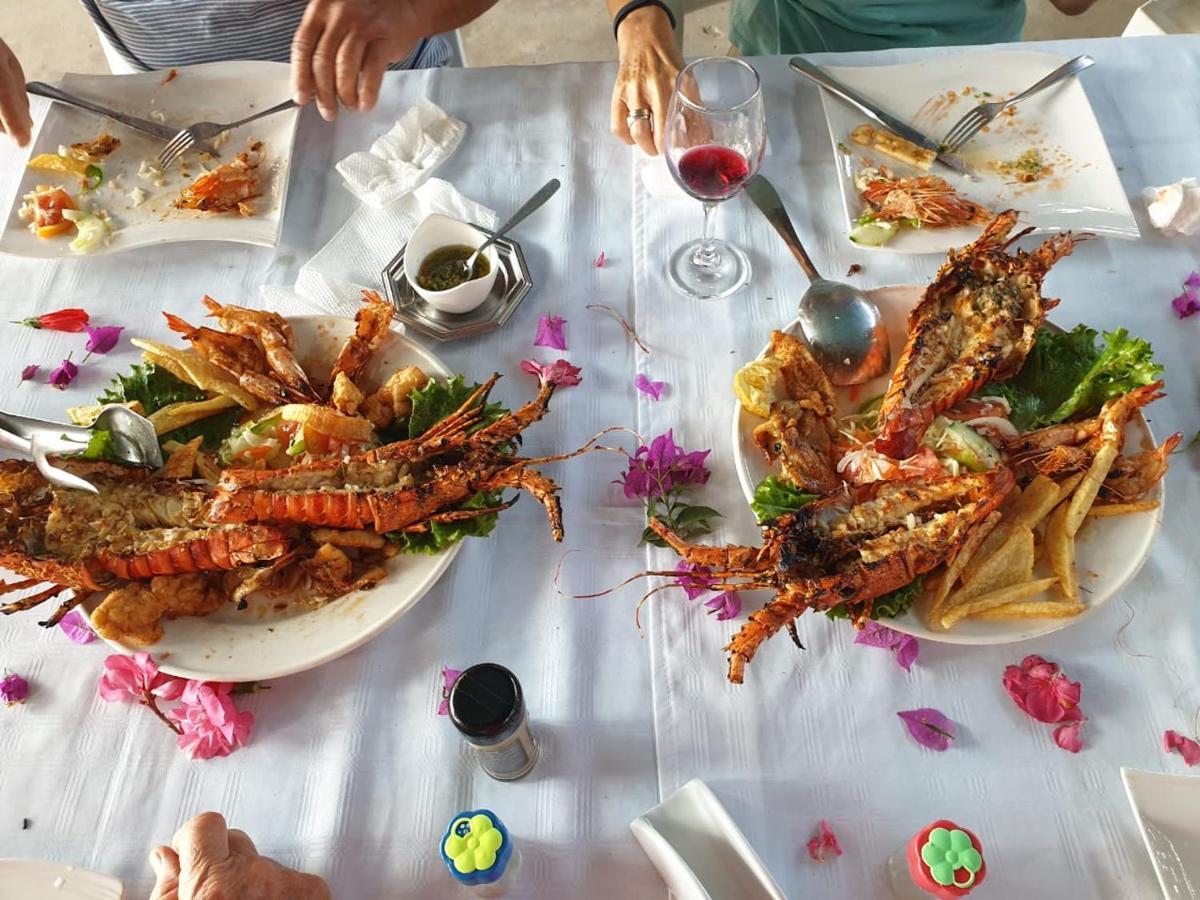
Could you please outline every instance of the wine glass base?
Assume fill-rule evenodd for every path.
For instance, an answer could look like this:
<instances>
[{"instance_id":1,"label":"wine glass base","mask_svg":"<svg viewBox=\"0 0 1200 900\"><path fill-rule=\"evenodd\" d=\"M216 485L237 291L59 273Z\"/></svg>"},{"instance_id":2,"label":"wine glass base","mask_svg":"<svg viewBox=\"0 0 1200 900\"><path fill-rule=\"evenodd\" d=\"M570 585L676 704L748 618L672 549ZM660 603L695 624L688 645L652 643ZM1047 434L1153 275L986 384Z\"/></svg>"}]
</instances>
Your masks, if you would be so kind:
<instances>
[{"instance_id":1,"label":"wine glass base","mask_svg":"<svg viewBox=\"0 0 1200 900\"><path fill-rule=\"evenodd\" d=\"M667 267L668 279L678 292L695 299L719 299L730 295L750 281L751 265L745 253L733 244L719 240L712 240L711 245L716 251L717 259L714 265L702 265L696 261L703 241L697 240L680 247L671 257Z\"/></svg>"}]
</instances>

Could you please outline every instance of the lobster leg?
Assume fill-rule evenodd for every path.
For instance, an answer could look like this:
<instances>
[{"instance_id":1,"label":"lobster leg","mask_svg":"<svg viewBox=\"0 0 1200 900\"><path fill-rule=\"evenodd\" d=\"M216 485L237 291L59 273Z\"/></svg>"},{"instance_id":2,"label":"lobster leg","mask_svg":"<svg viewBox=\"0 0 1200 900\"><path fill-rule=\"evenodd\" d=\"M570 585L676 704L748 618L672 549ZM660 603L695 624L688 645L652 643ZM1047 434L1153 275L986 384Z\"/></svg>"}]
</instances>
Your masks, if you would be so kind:
<instances>
[{"instance_id":1,"label":"lobster leg","mask_svg":"<svg viewBox=\"0 0 1200 900\"><path fill-rule=\"evenodd\" d=\"M691 563L705 566L715 570L746 572L765 572L771 567L771 561L768 547L753 547L734 545L719 547L703 546L687 542L658 519L651 519L650 528L684 559Z\"/></svg>"},{"instance_id":2,"label":"lobster leg","mask_svg":"<svg viewBox=\"0 0 1200 900\"><path fill-rule=\"evenodd\" d=\"M740 685L743 681L744 666L749 663L760 645L782 627L788 627L799 646L794 630L794 620L810 606L811 593L801 585L787 587L761 609L752 614L746 624L742 627L725 648L730 653L728 676L730 682Z\"/></svg>"},{"instance_id":3,"label":"lobster leg","mask_svg":"<svg viewBox=\"0 0 1200 900\"><path fill-rule=\"evenodd\" d=\"M545 416L548 411L548 403L554 391L554 383L543 382L536 397L515 411L490 424L469 437L468 442L472 447L479 448L494 447L516 439L522 431Z\"/></svg>"},{"instance_id":4,"label":"lobster leg","mask_svg":"<svg viewBox=\"0 0 1200 900\"><path fill-rule=\"evenodd\" d=\"M432 523L442 523L462 521L504 511L514 505L520 495L495 507L452 510L430 516L427 520L407 526L399 530L412 533L420 533L428 531Z\"/></svg>"},{"instance_id":5,"label":"lobster leg","mask_svg":"<svg viewBox=\"0 0 1200 900\"><path fill-rule=\"evenodd\" d=\"M50 617L50 618L38 624L44 627L49 628L58 625L69 612L81 603L84 598L84 594L78 591L75 591L64 600Z\"/></svg>"},{"instance_id":6,"label":"lobster leg","mask_svg":"<svg viewBox=\"0 0 1200 900\"><path fill-rule=\"evenodd\" d=\"M56 584L40 592L10 603L0 608L0 614L9 615L13 613L29 610L71 588L68 586Z\"/></svg>"},{"instance_id":7,"label":"lobster leg","mask_svg":"<svg viewBox=\"0 0 1200 900\"><path fill-rule=\"evenodd\" d=\"M0 584L0 595L5 594L32 587L36 585L44 582L44 580L39 578L32 578L4 584Z\"/></svg>"},{"instance_id":8,"label":"lobster leg","mask_svg":"<svg viewBox=\"0 0 1200 900\"><path fill-rule=\"evenodd\" d=\"M507 487L528 491L545 508L550 524L553 539L560 543L565 535L562 523L561 502L558 496L560 488L555 482L535 470L527 468L523 463L506 468L480 486L480 490L492 490Z\"/></svg>"}]
</instances>

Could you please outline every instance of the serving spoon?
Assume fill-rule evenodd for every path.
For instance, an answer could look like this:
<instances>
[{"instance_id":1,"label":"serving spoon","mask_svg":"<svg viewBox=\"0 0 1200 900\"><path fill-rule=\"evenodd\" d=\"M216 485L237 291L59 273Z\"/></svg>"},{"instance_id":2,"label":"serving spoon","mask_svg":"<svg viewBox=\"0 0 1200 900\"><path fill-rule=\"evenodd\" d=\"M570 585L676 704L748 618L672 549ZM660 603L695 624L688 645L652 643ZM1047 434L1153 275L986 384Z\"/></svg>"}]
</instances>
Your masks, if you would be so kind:
<instances>
[{"instance_id":1,"label":"serving spoon","mask_svg":"<svg viewBox=\"0 0 1200 900\"><path fill-rule=\"evenodd\" d=\"M522 221L535 210L541 206L557 192L561 185L559 179L550 179L499 228L492 232L490 237L484 241L464 263L464 271L469 279L473 272L476 259L484 250Z\"/></svg>"},{"instance_id":2,"label":"serving spoon","mask_svg":"<svg viewBox=\"0 0 1200 900\"><path fill-rule=\"evenodd\" d=\"M826 279L819 274L799 239L780 197L773 185L763 175L756 175L747 183L746 192L785 242L811 283L799 302L799 325L814 356L832 382L840 386L861 384L889 371L891 362L887 333L878 306L861 291L851 285Z\"/></svg>"}]
</instances>

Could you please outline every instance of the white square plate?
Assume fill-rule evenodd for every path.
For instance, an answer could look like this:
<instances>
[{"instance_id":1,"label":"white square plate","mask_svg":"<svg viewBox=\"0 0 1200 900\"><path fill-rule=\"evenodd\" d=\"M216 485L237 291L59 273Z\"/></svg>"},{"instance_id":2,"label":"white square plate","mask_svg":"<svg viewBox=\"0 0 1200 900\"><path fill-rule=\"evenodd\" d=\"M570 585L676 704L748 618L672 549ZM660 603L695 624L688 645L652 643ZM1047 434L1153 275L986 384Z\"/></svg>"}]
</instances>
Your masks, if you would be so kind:
<instances>
[{"instance_id":1,"label":"white square plate","mask_svg":"<svg viewBox=\"0 0 1200 900\"><path fill-rule=\"evenodd\" d=\"M942 177L963 194L997 212L1011 207L1020 211L1022 225L1035 226L1038 232L1087 231L1106 236L1136 240L1140 232L1080 78L1087 79L1087 71L1018 105L1014 117L1001 116L958 152L979 179L973 182L935 162L931 173ZM891 66L825 68L831 75L938 141L964 113L980 102L1021 91L1067 60L1050 53L1004 51L966 54ZM822 100L830 132L846 216L847 232L865 209L853 176L863 168L863 159L892 168L899 175L924 174L912 166L849 141L851 130L869 121L859 110L822 90ZM888 244L876 249L912 254L941 253L974 240L982 232L979 226L956 228L903 228ZM1013 160L1034 147L1055 170L1041 181L1023 185L993 170L992 162Z\"/></svg>"},{"instance_id":2,"label":"white square plate","mask_svg":"<svg viewBox=\"0 0 1200 900\"><path fill-rule=\"evenodd\" d=\"M204 172L197 154L186 154L185 165L172 165L161 187L137 175L142 160L154 162L164 143L114 122L58 103L52 103L32 144L30 156L57 152L60 145L90 141L106 130L121 140L121 146L100 164L106 179L98 190L82 194L73 177L26 169L9 204L0 239L0 252L26 257L53 258L76 256L69 248L70 235L40 240L17 215L23 196L38 184L61 184L82 207L109 212L114 230L108 245L94 250L92 255L172 242L208 240L275 246L279 237L299 110L289 110L233 130L220 149L221 159L208 163L209 167L231 160L253 141L262 141L265 157L261 167L264 195L253 201L254 215L213 214L172 208L182 188ZM130 115L162 121L175 129L200 121L229 122L280 102L290 95L289 68L286 64L267 62L221 62L177 69L177 76L165 85L162 71L124 75L64 75L60 86L68 92ZM136 207L128 194L140 186L149 197Z\"/></svg>"},{"instance_id":3,"label":"white square plate","mask_svg":"<svg viewBox=\"0 0 1200 900\"><path fill-rule=\"evenodd\" d=\"M1198 900L1200 894L1200 777L1148 772L1122 767L1121 774L1129 800L1166 900Z\"/></svg>"}]
</instances>

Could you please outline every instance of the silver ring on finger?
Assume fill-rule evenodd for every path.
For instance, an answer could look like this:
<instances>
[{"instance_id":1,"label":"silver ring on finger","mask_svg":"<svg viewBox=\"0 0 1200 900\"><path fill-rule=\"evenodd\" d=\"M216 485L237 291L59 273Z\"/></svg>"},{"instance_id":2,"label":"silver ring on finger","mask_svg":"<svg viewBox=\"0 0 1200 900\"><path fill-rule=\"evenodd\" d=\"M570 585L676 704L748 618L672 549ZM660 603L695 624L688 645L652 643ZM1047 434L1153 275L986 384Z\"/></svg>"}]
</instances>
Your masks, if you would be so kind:
<instances>
[{"instance_id":1,"label":"silver ring on finger","mask_svg":"<svg viewBox=\"0 0 1200 900\"><path fill-rule=\"evenodd\" d=\"M637 121L645 121L649 124L651 120L651 114L650 110L643 108L631 109L626 118L627 127L631 129Z\"/></svg>"}]
</instances>

